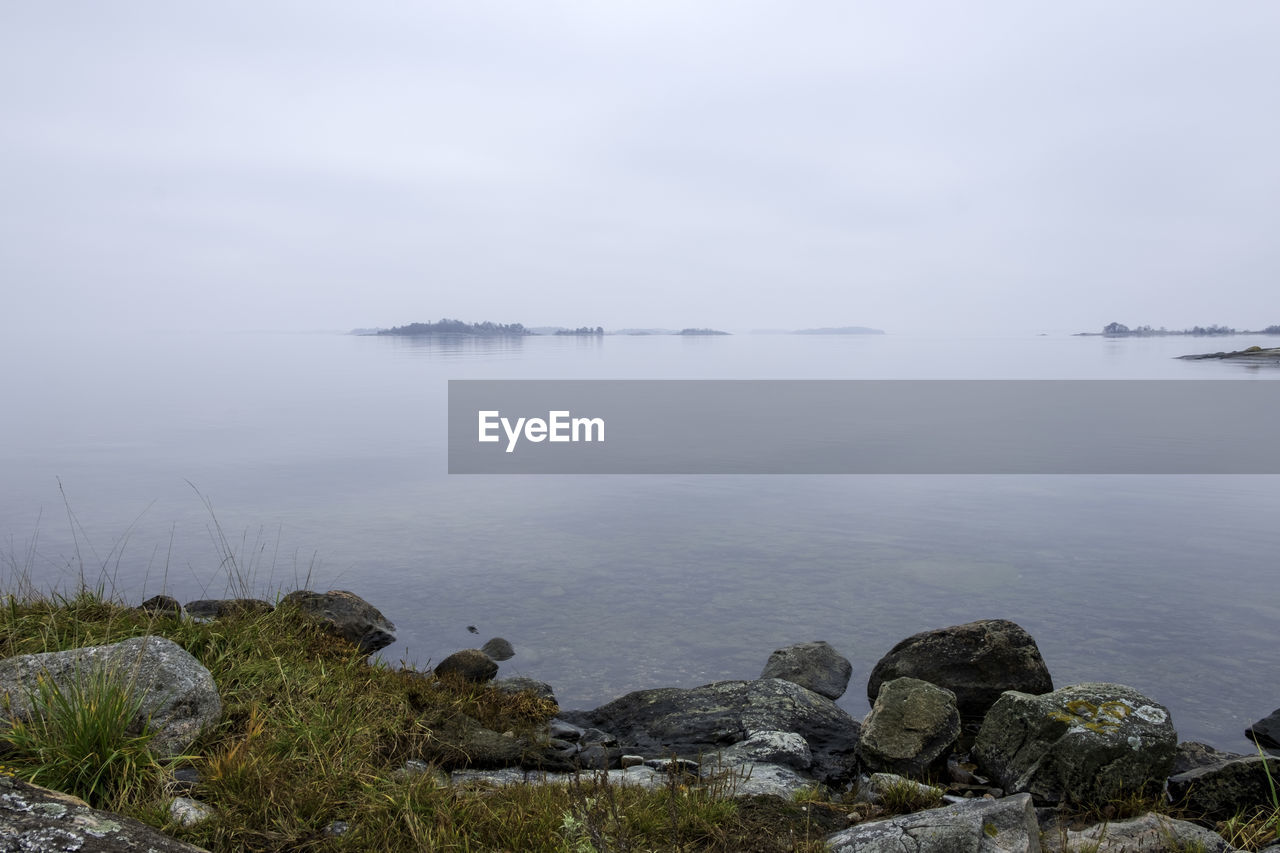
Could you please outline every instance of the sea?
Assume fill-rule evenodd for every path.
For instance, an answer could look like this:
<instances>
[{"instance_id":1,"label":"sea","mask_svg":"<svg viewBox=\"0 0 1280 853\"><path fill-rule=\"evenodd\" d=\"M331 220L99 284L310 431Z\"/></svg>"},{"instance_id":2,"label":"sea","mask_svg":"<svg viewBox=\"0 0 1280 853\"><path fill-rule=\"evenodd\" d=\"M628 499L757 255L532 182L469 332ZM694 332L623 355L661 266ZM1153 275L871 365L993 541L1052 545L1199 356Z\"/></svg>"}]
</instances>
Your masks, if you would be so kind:
<instances>
[{"instance_id":1,"label":"sea","mask_svg":"<svg viewBox=\"0 0 1280 853\"><path fill-rule=\"evenodd\" d=\"M622 336L444 339L273 332L102 332L89 335L17 335L0 342L6 373L0 420L0 590L71 590L84 583L131 603L162 592L184 601L251 593L270 598L296 588L351 590L375 605L397 626L397 641L380 654L388 664L423 667L498 635L516 647L499 676L524 675L551 683L563 708L592 707L636 689L757 677L772 650L790 644L825 639L853 663L853 679L839 704L857 718L869 711L865 682L877 660L901 639L921 631L987 618L1013 619L1034 636L1057 686L1090 680L1125 683L1168 707L1181 738L1248 752L1244 728L1280 706L1280 477L1272 475L524 475L450 476L446 450L447 381L468 379L1280 379L1280 367L1175 359L1185 353L1275 345L1268 337L1115 339L1064 334ZM1275 427L1224 410L1221 426L1244 442L1275 442Z\"/></svg>"}]
</instances>

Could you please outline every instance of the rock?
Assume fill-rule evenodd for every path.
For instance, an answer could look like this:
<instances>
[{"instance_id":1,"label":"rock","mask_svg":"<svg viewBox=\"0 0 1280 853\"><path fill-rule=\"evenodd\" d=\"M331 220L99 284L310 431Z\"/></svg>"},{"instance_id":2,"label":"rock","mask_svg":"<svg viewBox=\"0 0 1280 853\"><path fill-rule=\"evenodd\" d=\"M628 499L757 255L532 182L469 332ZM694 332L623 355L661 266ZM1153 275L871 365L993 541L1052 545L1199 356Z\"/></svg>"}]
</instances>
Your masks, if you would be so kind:
<instances>
[{"instance_id":1,"label":"rock","mask_svg":"<svg viewBox=\"0 0 1280 853\"><path fill-rule=\"evenodd\" d=\"M202 849L173 839L136 820L93 809L81 800L0 774L0 849L8 851L99 851L109 853L206 853Z\"/></svg>"},{"instance_id":2,"label":"rock","mask_svg":"<svg viewBox=\"0 0 1280 853\"><path fill-rule=\"evenodd\" d=\"M181 647L163 637L147 636L128 639L116 644L21 656L0 660L0 697L7 696L8 716L12 719L29 719L32 712L31 699L37 688L37 679L44 675L50 684L67 696L73 691L86 689L105 673L136 691L134 696L141 696L141 705L133 726L139 731L148 723L154 733L149 747L159 758L182 754L199 735L216 725L221 715L221 704L217 688L209 671Z\"/></svg>"},{"instance_id":3,"label":"rock","mask_svg":"<svg viewBox=\"0 0 1280 853\"><path fill-rule=\"evenodd\" d=\"M987 714L975 742L974 755L980 766L1006 791L1031 793L1039 803L1104 803L1126 792L1158 793L1171 769L1178 741L1167 710L1139 692L1118 684L1084 683L1037 696L1012 691L1003 695Z\"/></svg>"},{"instance_id":4,"label":"rock","mask_svg":"<svg viewBox=\"0 0 1280 853\"><path fill-rule=\"evenodd\" d=\"M1222 837L1212 831L1189 822L1174 819L1164 815L1149 813L1132 819L1114 820L1078 829L1071 829L1052 823L1045 825L1042 836L1045 853L1076 853L1087 850L1096 853L1167 853L1171 851L1198 851L1202 853L1226 853L1233 850Z\"/></svg>"},{"instance_id":5,"label":"rock","mask_svg":"<svg viewBox=\"0 0 1280 853\"><path fill-rule=\"evenodd\" d=\"M906 676L923 680L953 691L960 714L965 718L980 719L1005 690L1015 690L1035 695L1051 691L1053 687L1049 672L1032 637L1021 627L1007 620L983 620L957 626L919 633L900 642L875 665L868 682L868 701L874 703L883 682Z\"/></svg>"},{"instance_id":6,"label":"rock","mask_svg":"<svg viewBox=\"0 0 1280 853\"><path fill-rule=\"evenodd\" d=\"M325 624L330 632L353 644L364 654L372 654L395 641L395 626L367 601L348 591L334 590L324 593L318 593L308 590L290 592L281 602L291 604Z\"/></svg>"},{"instance_id":7,"label":"rock","mask_svg":"<svg viewBox=\"0 0 1280 853\"><path fill-rule=\"evenodd\" d=\"M165 595L156 595L141 603L137 609L162 615L182 616L183 611L182 605L175 598Z\"/></svg>"},{"instance_id":8,"label":"rock","mask_svg":"<svg viewBox=\"0 0 1280 853\"><path fill-rule=\"evenodd\" d=\"M856 800L860 802L876 804L881 803L887 790L891 788L911 787L923 797L935 796L941 794L940 789L924 783L891 773L874 773L860 781L857 787Z\"/></svg>"},{"instance_id":9,"label":"rock","mask_svg":"<svg viewBox=\"0 0 1280 853\"><path fill-rule=\"evenodd\" d=\"M1173 764L1170 771L1170 775L1176 775L1196 768L1208 766L1229 759L1243 757L1239 754L1220 751L1209 745L1197 742L1179 742Z\"/></svg>"},{"instance_id":10,"label":"rock","mask_svg":"<svg viewBox=\"0 0 1280 853\"><path fill-rule=\"evenodd\" d=\"M499 662L507 660L513 657L515 653L514 649L508 641L499 637L495 637L485 643L480 650L493 660Z\"/></svg>"},{"instance_id":11,"label":"rock","mask_svg":"<svg viewBox=\"0 0 1280 853\"><path fill-rule=\"evenodd\" d=\"M860 824L830 836L825 840L831 853L929 853L1017 851L1040 852L1039 828L1030 796L1023 794L999 800L978 799L883 820Z\"/></svg>"},{"instance_id":12,"label":"rock","mask_svg":"<svg viewBox=\"0 0 1280 853\"><path fill-rule=\"evenodd\" d=\"M566 741L576 743L582 740L585 730L579 727L558 718L554 718L548 722L548 733L549 737ZM501 682L495 682L496 685Z\"/></svg>"},{"instance_id":13,"label":"rock","mask_svg":"<svg viewBox=\"0 0 1280 853\"><path fill-rule=\"evenodd\" d=\"M628 769L637 766L644 765L646 760L643 756L629 754L625 754L620 757L620 762L622 769Z\"/></svg>"},{"instance_id":14,"label":"rock","mask_svg":"<svg viewBox=\"0 0 1280 853\"><path fill-rule=\"evenodd\" d=\"M1246 730L1245 735L1264 748L1273 749L1280 749L1280 708L1264 718L1256 722Z\"/></svg>"},{"instance_id":15,"label":"rock","mask_svg":"<svg viewBox=\"0 0 1280 853\"><path fill-rule=\"evenodd\" d=\"M173 820L184 827L191 827L214 816L214 811L206 805L194 799L179 796L173 799L170 804L170 815Z\"/></svg>"},{"instance_id":16,"label":"rock","mask_svg":"<svg viewBox=\"0 0 1280 853\"><path fill-rule=\"evenodd\" d=\"M874 771L882 771L918 777L940 760L960 734L960 718L954 693L925 681L905 677L884 682L871 711L863 722L858 753L865 767Z\"/></svg>"},{"instance_id":17,"label":"rock","mask_svg":"<svg viewBox=\"0 0 1280 853\"><path fill-rule=\"evenodd\" d=\"M1280 756L1249 755L1225 759L1171 776L1168 780L1168 790L1172 800L1192 812L1222 819L1229 817L1245 809L1271 804L1271 786L1268 775L1280 790Z\"/></svg>"},{"instance_id":18,"label":"rock","mask_svg":"<svg viewBox=\"0 0 1280 853\"><path fill-rule=\"evenodd\" d=\"M733 797L744 797L766 795L792 801L800 792L813 788L816 783L810 778L798 773L792 768L765 762L744 763L724 770L721 776L712 780L712 788Z\"/></svg>"},{"instance_id":19,"label":"rock","mask_svg":"<svg viewBox=\"0 0 1280 853\"><path fill-rule=\"evenodd\" d=\"M482 683L492 680L498 671L498 665L485 653L476 649L466 649L454 653L445 658L434 670L436 677L456 677L472 683Z\"/></svg>"},{"instance_id":20,"label":"rock","mask_svg":"<svg viewBox=\"0 0 1280 853\"><path fill-rule=\"evenodd\" d=\"M524 676L514 676L493 681L491 686L505 693L513 693L529 692L558 705L551 684Z\"/></svg>"},{"instance_id":21,"label":"rock","mask_svg":"<svg viewBox=\"0 0 1280 853\"><path fill-rule=\"evenodd\" d=\"M593 710L562 712L561 718L580 726L598 726L611 732L632 751L650 754L674 754L693 759L747 739L755 731L796 732L807 742L813 756L812 772L819 781L833 785L853 777L859 723L828 699L791 682L778 679L761 679L752 681L723 681L691 689L664 688L636 691Z\"/></svg>"},{"instance_id":22,"label":"rock","mask_svg":"<svg viewBox=\"0 0 1280 853\"><path fill-rule=\"evenodd\" d=\"M201 783L202 779L198 771L191 767L180 767L173 770L167 784L170 791L181 796L191 796L195 791L197 786Z\"/></svg>"},{"instance_id":23,"label":"rock","mask_svg":"<svg viewBox=\"0 0 1280 853\"><path fill-rule=\"evenodd\" d=\"M274 605L264 600L247 598L208 600L197 600L186 603L185 608L188 615L196 619L213 619L231 616L271 613L274 609Z\"/></svg>"},{"instance_id":24,"label":"rock","mask_svg":"<svg viewBox=\"0 0 1280 853\"><path fill-rule=\"evenodd\" d=\"M770 656L759 678L778 678L792 682L833 700L840 698L846 690L852 671L852 664L824 641L795 644L775 651Z\"/></svg>"},{"instance_id":25,"label":"rock","mask_svg":"<svg viewBox=\"0 0 1280 853\"><path fill-rule=\"evenodd\" d=\"M702 763L704 767L731 766L746 764L774 764L805 772L812 767L813 757L808 743L798 733L777 731L758 731L750 733L748 738L715 753L704 756Z\"/></svg>"}]
</instances>

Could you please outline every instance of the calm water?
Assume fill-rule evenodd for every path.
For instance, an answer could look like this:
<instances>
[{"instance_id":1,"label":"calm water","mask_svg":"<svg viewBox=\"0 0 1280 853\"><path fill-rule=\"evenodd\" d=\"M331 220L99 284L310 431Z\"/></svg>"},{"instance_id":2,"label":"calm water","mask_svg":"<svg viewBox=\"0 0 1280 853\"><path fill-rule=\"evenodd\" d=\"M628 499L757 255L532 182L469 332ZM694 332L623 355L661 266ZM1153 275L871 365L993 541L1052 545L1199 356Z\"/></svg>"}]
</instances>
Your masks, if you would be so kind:
<instances>
[{"instance_id":1,"label":"calm water","mask_svg":"<svg viewBox=\"0 0 1280 853\"><path fill-rule=\"evenodd\" d=\"M1169 706L1181 736L1245 750L1242 728L1280 705L1274 624L1280 615L1280 491L1276 477L450 477L446 475L444 390L450 378L992 378L1119 379L1280 377L1280 370L1171 359L1177 354L1275 341L1042 337L796 337L537 339L452 344L320 334L165 334L0 342L7 372L0 418L0 520L6 577L17 567L44 588L103 576L130 601L165 590L183 600L225 594L230 586L214 520L261 593L300 586L354 589L397 623L399 641L383 655L423 665L498 634L518 649L502 671L550 681L565 707L594 705L632 689L756 676L772 648L794 642L825 638L854 662L854 678L841 704L858 717L866 712L865 679L876 660L898 640L916 631L988 617L1013 618L1035 635L1057 684L1102 679L1130 684ZM1271 431L1222 413L1223 426L1247 441L1274 441Z\"/></svg>"}]
</instances>

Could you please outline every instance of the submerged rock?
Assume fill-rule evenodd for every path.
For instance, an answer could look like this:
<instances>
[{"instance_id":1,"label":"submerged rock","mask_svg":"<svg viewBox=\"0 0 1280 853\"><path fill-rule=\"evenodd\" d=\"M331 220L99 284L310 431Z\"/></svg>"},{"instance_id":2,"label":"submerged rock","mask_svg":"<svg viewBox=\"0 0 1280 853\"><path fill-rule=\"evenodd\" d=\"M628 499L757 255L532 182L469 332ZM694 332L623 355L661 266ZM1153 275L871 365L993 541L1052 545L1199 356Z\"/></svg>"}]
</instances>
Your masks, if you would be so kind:
<instances>
[{"instance_id":1,"label":"submerged rock","mask_svg":"<svg viewBox=\"0 0 1280 853\"><path fill-rule=\"evenodd\" d=\"M1039 803L1102 803L1129 792L1157 793L1170 773L1178 741L1167 709L1132 688L1110 683L1086 683L1066 687L1040 697L1016 692L1006 692L987 714L975 742L974 755L980 766L1006 791L1031 793Z\"/></svg>"},{"instance_id":2,"label":"submerged rock","mask_svg":"<svg viewBox=\"0 0 1280 853\"><path fill-rule=\"evenodd\" d=\"M883 683L901 677L918 678L954 692L960 714L965 718L980 719L1005 690L1013 690L1035 695L1053 690L1052 680L1034 639L1023 628L1008 620L981 620L966 624L918 633L900 642L875 665L868 682L868 701L874 703Z\"/></svg>"},{"instance_id":3,"label":"submerged rock","mask_svg":"<svg viewBox=\"0 0 1280 853\"><path fill-rule=\"evenodd\" d=\"M0 661L0 695L4 700L0 713L12 719L30 719L33 712L33 697L39 698L38 679L70 699L103 683L115 683L141 701L133 725L139 733L148 725L154 734L149 746L158 757L181 755L199 735L216 725L221 715L221 700L211 674L198 660L172 641L155 635L127 639L116 644L12 657Z\"/></svg>"},{"instance_id":4,"label":"submerged rock","mask_svg":"<svg viewBox=\"0 0 1280 853\"><path fill-rule=\"evenodd\" d=\"M319 593L308 590L290 592L281 602L291 604L323 623L330 632L353 644L364 654L372 654L395 641L395 626L368 602L351 592L342 590L334 590L324 593Z\"/></svg>"},{"instance_id":5,"label":"submerged rock","mask_svg":"<svg viewBox=\"0 0 1280 853\"><path fill-rule=\"evenodd\" d=\"M846 690L852 671L852 664L824 641L797 644L774 651L770 656L759 678L778 678L792 682L833 700L840 698Z\"/></svg>"}]
</instances>

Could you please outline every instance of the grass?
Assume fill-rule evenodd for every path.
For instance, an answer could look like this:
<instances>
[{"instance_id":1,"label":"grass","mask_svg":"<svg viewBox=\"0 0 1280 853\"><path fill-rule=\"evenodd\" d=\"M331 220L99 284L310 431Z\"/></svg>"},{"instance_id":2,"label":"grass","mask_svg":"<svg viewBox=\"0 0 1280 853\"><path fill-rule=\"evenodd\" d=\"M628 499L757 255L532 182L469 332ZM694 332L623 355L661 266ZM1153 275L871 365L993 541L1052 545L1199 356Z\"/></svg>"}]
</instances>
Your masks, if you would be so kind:
<instances>
[{"instance_id":1,"label":"grass","mask_svg":"<svg viewBox=\"0 0 1280 853\"><path fill-rule=\"evenodd\" d=\"M534 756L556 706L530 693L514 694L373 662L287 604L267 613L241 613L204 623L128 607L85 589L70 595L6 597L0 601L0 657L104 644L147 634L166 636L195 656L213 675L224 704L221 724L194 743L182 763L200 773L193 797L215 810L212 819L182 828L168 816L176 765L155 760L147 749L148 734L129 727L138 707L126 684L102 674L64 692L43 685L34 698L42 711L29 722L0 727L0 762L18 777L80 795L92 804L148 822L176 837L216 851L528 850L818 851L822 833L809 804L728 799L725 789L672 776L671 784L656 792L619 786L587 773L571 785L455 786L443 782L439 770L506 763L513 750ZM426 761L434 772L404 773L408 759ZM329 831L339 820L350 827L340 835Z\"/></svg>"},{"instance_id":2,"label":"grass","mask_svg":"<svg viewBox=\"0 0 1280 853\"><path fill-rule=\"evenodd\" d=\"M1221 835L1233 846L1241 849L1252 851L1260 850L1280 840L1280 794L1275 780L1266 761L1267 754L1258 746L1259 755L1264 757L1261 767L1266 776L1270 798L1270 803L1259 807L1244 810L1228 819L1218 823L1215 829Z\"/></svg>"}]
</instances>

